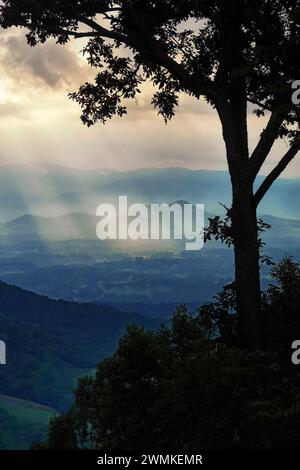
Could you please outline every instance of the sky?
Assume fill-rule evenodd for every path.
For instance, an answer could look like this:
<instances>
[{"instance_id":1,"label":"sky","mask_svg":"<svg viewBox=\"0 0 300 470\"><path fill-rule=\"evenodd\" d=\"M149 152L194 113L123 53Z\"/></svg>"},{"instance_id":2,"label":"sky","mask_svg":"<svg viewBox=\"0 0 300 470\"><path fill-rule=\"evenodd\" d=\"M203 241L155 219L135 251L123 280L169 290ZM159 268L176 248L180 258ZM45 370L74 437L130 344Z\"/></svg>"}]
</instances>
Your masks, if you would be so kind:
<instances>
[{"instance_id":1,"label":"sky","mask_svg":"<svg viewBox=\"0 0 300 470\"><path fill-rule=\"evenodd\" d=\"M181 97L180 106L174 119L166 126L151 105L152 88L149 84L145 86L138 103L132 101L128 107L128 115L122 118L114 118L105 125L99 124L91 128L84 127L80 120L80 109L77 104L68 99L68 93L77 90L81 83L93 78L94 73L80 53L84 42L73 40L68 45L60 46L51 41L33 48L27 45L24 30L14 28L0 32L0 65L1 69L0 86L0 165L35 162L44 162L84 169L119 170L154 167L183 167L194 169L226 170L225 148L217 115L206 103L185 96ZM266 121L257 118L249 111L249 135L250 147L254 148ZM268 162L262 170L263 175L268 173L287 148L287 144L283 141L275 145ZM283 175L287 177L300 177L300 158L297 158Z\"/></svg>"}]
</instances>

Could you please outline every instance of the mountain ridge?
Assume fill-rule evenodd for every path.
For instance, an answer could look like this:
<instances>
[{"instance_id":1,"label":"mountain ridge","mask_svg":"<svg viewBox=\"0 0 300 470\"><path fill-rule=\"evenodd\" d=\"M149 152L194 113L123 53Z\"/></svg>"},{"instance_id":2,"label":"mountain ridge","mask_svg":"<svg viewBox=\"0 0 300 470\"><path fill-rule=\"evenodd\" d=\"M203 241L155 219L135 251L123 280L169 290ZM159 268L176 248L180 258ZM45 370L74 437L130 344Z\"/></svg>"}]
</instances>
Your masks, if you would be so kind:
<instances>
[{"instance_id":1,"label":"mountain ridge","mask_svg":"<svg viewBox=\"0 0 300 470\"><path fill-rule=\"evenodd\" d=\"M215 210L219 203L230 204L231 196L231 187L228 172L220 170L209 170L205 169L193 170L181 167L163 168L150 168L122 171L81 170L55 165L41 163L36 165L27 166L23 165L1 167L0 176L0 192L2 203L2 209L0 215L0 222L4 222L28 213L42 216L46 214L57 215L68 212L83 212L94 213L99 203L115 201L119 195L127 194L131 201L144 203L158 202L162 203L174 200L188 200L194 203L204 203L209 211ZM259 213L269 213L274 216L300 219L300 209L297 205L295 199L300 190L300 178L281 178L275 182L269 194L262 203ZM256 182L256 187L262 182L263 176L259 175Z\"/></svg>"}]
</instances>

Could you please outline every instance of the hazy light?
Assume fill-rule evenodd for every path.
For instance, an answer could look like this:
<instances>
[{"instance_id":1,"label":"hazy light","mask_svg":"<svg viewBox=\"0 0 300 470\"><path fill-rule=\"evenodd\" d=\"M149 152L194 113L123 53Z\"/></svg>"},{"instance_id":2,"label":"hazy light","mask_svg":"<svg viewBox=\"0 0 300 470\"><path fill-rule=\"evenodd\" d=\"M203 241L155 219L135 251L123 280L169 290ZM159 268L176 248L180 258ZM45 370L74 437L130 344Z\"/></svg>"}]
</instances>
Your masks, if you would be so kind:
<instances>
[{"instance_id":1,"label":"hazy light","mask_svg":"<svg viewBox=\"0 0 300 470\"><path fill-rule=\"evenodd\" d=\"M3 79L1 79L0 82L0 104L5 104L6 102L7 94L6 85Z\"/></svg>"}]
</instances>

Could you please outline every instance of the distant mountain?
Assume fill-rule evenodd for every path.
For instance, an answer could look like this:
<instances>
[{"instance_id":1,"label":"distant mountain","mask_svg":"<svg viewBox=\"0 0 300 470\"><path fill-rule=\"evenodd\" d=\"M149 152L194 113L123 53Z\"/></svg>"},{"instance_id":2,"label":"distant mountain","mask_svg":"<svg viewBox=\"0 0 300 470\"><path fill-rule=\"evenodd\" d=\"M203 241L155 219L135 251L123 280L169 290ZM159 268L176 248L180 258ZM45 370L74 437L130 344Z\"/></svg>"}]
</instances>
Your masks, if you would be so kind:
<instances>
[{"instance_id":1,"label":"distant mountain","mask_svg":"<svg viewBox=\"0 0 300 470\"><path fill-rule=\"evenodd\" d=\"M231 199L231 187L228 173L224 171L190 170L182 168L162 168L144 169L122 172L83 171L55 165L39 163L34 164L5 166L0 168L0 223L28 214L33 214L45 217L61 215L67 213L80 212L94 214L99 203L104 202L116 203L119 195L128 195L129 201L146 203L157 202L166 202L176 200L185 200L195 203L203 203L210 212L222 212L221 203L229 206ZM275 216L300 220L300 209L297 202L300 189L300 179L279 179L274 185L260 207L260 213L266 213ZM260 175L257 179L257 186L264 178Z\"/></svg>"},{"instance_id":2,"label":"distant mountain","mask_svg":"<svg viewBox=\"0 0 300 470\"><path fill-rule=\"evenodd\" d=\"M0 222L4 222L17 217L27 214L38 214L43 216L56 215L66 212L71 212L61 205L55 205L52 201L65 192L77 192L80 199L80 194L94 189L102 182L106 184L117 177L114 172L86 171L74 169L67 167L45 163L29 163L27 164L9 165L0 167Z\"/></svg>"},{"instance_id":3,"label":"distant mountain","mask_svg":"<svg viewBox=\"0 0 300 470\"><path fill-rule=\"evenodd\" d=\"M120 241L116 240L110 241L99 241L96 235L96 228L99 218L90 214L82 213L72 213L59 216L46 218L39 216L25 215L5 223L0 224L0 235L8 237L40 239L46 241L93 240L99 244L99 252L105 248L109 254L126 252L135 254L142 250L149 251L180 251L184 250L184 242L176 240L154 242L148 241ZM265 240L273 247L281 247L288 239L293 244L299 242L300 232L300 221L291 219L276 217L269 215L261 214L260 217L267 223L271 225L271 229L267 231L264 235ZM213 217L215 214L205 213L205 223L208 224L208 217ZM187 203L187 201L176 201L173 203L182 204ZM216 245L210 242L209 246Z\"/></svg>"},{"instance_id":4,"label":"distant mountain","mask_svg":"<svg viewBox=\"0 0 300 470\"><path fill-rule=\"evenodd\" d=\"M174 252L181 252L184 248L184 241L180 240L146 240L110 240L100 241L96 235L96 226L100 219L93 215L81 213L72 213L59 216L47 218L38 216L26 215L20 217L9 222L0 224L0 237L2 237L2 246L6 245L11 246L12 241L19 244L19 255L24 249L24 241L26 240L32 244L36 243L36 246L31 246L35 252L40 241L49 246L49 242L61 241L66 243L73 240L78 240L85 242L80 250L80 254L86 251L88 245L88 241L92 241L97 246L96 251L96 258L93 260L106 258L120 254L129 254L134 255L143 252L157 251ZM10 248L4 252L6 257L9 254Z\"/></svg>"},{"instance_id":5,"label":"distant mountain","mask_svg":"<svg viewBox=\"0 0 300 470\"><path fill-rule=\"evenodd\" d=\"M143 169L120 174L119 178L106 184L102 184L97 187L95 192L89 192L80 195L83 207L90 207L104 200L114 199L118 195L126 194L131 201L159 203L177 200L186 200L192 203L200 203L205 205L206 211L220 214L224 213L220 203L230 206L231 202L231 187L228 173L220 171L192 170L180 168L165 168L161 169ZM298 196L300 192L300 179L278 179L259 207L259 214L270 214L277 217L296 219L300 219L300 208L298 202ZM74 193L58 197L58 200L70 203L77 200ZM264 178L260 175L256 181L256 188L260 185Z\"/></svg>"},{"instance_id":6,"label":"distant mountain","mask_svg":"<svg viewBox=\"0 0 300 470\"><path fill-rule=\"evenodd\" d=\"M96 239L96 227L98 219L96 217L89 214L79 213L72 213L48 218L39 216L25 215L5 223L0 224L0 234L7 235L18 235L22 236L27 235L33 235L45 239L60 240L83 239Z\"/></svg>"},{"instance_id":7,"label":"distant mountain","mask_svg":"<svg viewBox=\"0 0 300 470\"><path fill-rule=\"evenodd\" d=\"M6 342L7 348L7 365L0 367L0 394L27 400L58 409L63 409L70 404L72 397L72 390L78 377L94 369L100 360L114 351L118 339L128 324L134 323L151 328L157 328L159 322L146 317L121 312L114 308L89 304L81 304L62 301L56 301L0 282L0 339Z\"/></svg>"},{"instance_id":8,"label":"distant mountain","mask_svg":"<svg viewBox=\"0 0 300 470\"><path fill-rule=\"evenodd\" d=\"M267 243L267 247L280 248L288 251L294 248L299 248L300 232L300 220L293 220L284 218L280 218L268 215L264 215L260 217L267 223L271 225L271 229L266 231L263 235L263 240Z\"/></svg>"}]
</instances>

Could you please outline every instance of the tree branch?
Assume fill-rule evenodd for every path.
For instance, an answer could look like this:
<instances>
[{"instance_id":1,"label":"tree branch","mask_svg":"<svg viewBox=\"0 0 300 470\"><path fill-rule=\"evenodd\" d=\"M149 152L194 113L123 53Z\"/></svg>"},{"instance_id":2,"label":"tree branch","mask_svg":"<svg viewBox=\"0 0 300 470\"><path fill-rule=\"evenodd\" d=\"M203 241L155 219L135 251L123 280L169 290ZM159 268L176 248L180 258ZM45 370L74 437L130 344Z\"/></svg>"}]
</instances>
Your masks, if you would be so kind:
<instances>
[{"instance_id":1,"label":"tree branch","mask_svg":"<svg viewBox=\"0 0 300 470\"><path fill-rule=\"evenodd\" d=\"M126 38L126 36L124 36L120 33L115 32L105 28L99 24L99 23L94 20L83 15L72 8L69 9L69 11L77 20L86 25L90 27L94 30L99 33L100 36L120 41L121 42L125 42Z\"/></svg>"},{"instance_id":2,"label":"tree branch","mask_svg":"<svg viewBox=\"0 0 300 470\"><path fill-rule=\"evenodd\" d=\"M147 24L142 15L137 13L135 9L131 7L128 1L126 12L130 17L135 27L135 34L133 34L128 38L130 46L137 50L143 49L156 63L172 73L175 78L179 81L182 86L194 94L198 98L202 95L210 98L217 97L217 88L212 81L204 81L187 73L180 63L179 63L165 52L158 41L153 37L147 26Z\"/></svg>"},{"instance_id":3,"label":"tree branch","mask_svg":"<svg viewBox=\"0 0 300 470\"><path fill-rule=\"evenodd\" d=\"M286 109L284 110L281 108L276 107L272 112L270 118L266 127L262 133L260 140L253 152L251 157L249 161L249 165L250 175L254 181L258 173L270 152L275 141L277 139L279 130L283 122L286 115Z\"/></svg>"},{"instance_id":4,"label":"tree branch","mask_svg":"<svg viewBox=\"0 0 300 470\"><path fill-rule=\"evenodd\" d=\"M72 36L76 38L88 37L92 37L99 36L125 43L126 41L126 37L120 33L115 32L105 28L98 23L92 19L86 17L75 10L71 8L68 10L71 15L80 22L90 27L93 31L84 32L80 32L66 29L54 26L49 26L45 24L40 25L36 23L28 22L17 19L19 18L14 18L9 21L5 21L5 27L14 26L18 26L25 27L29 29L34 29L43 28L50 33L56 34L60 34Z\"/></svg>"},{"instance_id":5,"label":"tree branch","mask_svg":"<svg viewBox=\"0 0 300 470\"><path fill-rule=\"evenodd\" d=\"M254 105L259 106L263 111L267 111L272 112L272 111L271 107L270 107L259 101L254 99L251 97L252 98L248 98L249 103L253 104Z\"/></svg>"},{"instance_id":6,"label":"tree branch","mask_svg":"<svg viewBox=\"0 0 300 470\"><path fill-rule=\"evenodd\" d=\"M268 191L277 178L281 175L288 165L294 158L300 150L300 139L295 141L288 151L272 171L265 179L257 191L254 197L255 206L257 207Z\"/></svg>"},{"instance_id":7,"label":"tree branch","mask_svg":"<svg viewBox=\"0 0 300 470\"><path fill-rule=\"evenodd\" d=\"M63 28L55 27L48 27L47 31L56 35L62 35L71 36L77 38L92 37L99 36L99 33L94 31L84 32L71 31ZM12 22L7 22L6 21L5 26L19 26L24 27L30 29L36 29L40 27L39 25L32 23L20 21L10 21Z\"/></svg>"},{"instance_id":8,"label":"tree branch","mask_svg":"<svg viewBox=\"0 0 300 470\"><path fill-rule=\"evenodd\" d=\"M81 23L89 27L94 31L81 32L48 25L46 24L41 25L20 20L16 18L5 24L8 26L22 26L32 30L43 28L52 34L71 36L76 38L89 37L101 37L115 40L137 51L144 50L153 61L170 72L179 81L183 88L189 91L199 98L201 95L216 99L218 94L217 87L210 81L199 80L199 77L193 76L186 72L182 66L165 52L158 41L153 37L142 17L130 8L130 13L134 24L133 33L129 35L125 35L116 31L113 31L105 28L92 18L88 18L70 7L69 13Z\"/></svg>"}]
</instances>

